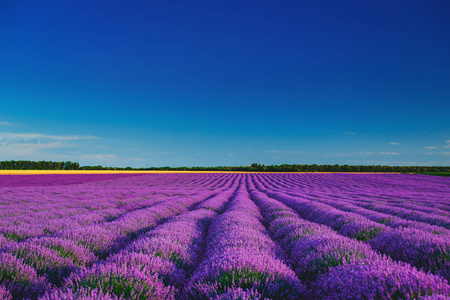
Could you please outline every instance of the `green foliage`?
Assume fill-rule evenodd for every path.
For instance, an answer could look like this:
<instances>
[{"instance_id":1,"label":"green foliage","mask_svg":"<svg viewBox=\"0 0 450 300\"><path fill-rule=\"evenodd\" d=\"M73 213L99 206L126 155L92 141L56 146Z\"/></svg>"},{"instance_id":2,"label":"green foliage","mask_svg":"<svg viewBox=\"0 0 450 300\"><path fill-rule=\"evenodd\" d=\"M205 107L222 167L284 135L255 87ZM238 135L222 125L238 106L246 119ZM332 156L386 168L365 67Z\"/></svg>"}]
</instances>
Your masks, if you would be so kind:
<instances>
[{"instance_id":1,"label":"green foliage","mask_svg":"<svg viewBox=\"0 0 450 300\"><path fill-rule=\"evenodd\" d=\"M444 172L420 172L419 174L429 175L440 176L450 176L450 172L446 171Z\"/></svg>"},{"instance_id":2,"label":"green foliage","mask_svg":"<svg viewBox=\"0 0 450 300\"><path fill-rule=\"evenodd\" d=\"M138 300L142 300L149 299L155 291L155 287L148 285L144 282L140 280L136 279L131 276L123 276L119 274L104 274L98 278L96 277L91 277L85 278L79 282L80 283L72 288L75 293L81 288L94 289L100 288L103 293L110 293L117 296L127 299Z\"/></svg>"},{"instance_id":3,"label":"green foliage","mask_svg":"<svg viewBox=\"0 0 450 300\"><path fill-rule=\"evenodd\" d=\"M285 295L294 296L297 292L295 287L285 280L281 278L273 278L268 274L249 269L237 269L230 272L224 272L212 280L219 284L216 292L219 294L225 293L229 287L239 287L245 290L254 288L260 293L262 299L268 298L273 299L285 299Z\"/></svg>"},{"instance_id":4,"label":"green foliage","mask_svg":"<svg viewBox=\"0 0 450 300\"><path fill-rule=\"evenodd\" d=\"M84 166L80 167L80 163L68 161L64 162L40 161L16 161L0 161L0 169L5 170L107 170L111 171L130 170L145 171L149 170L160 171L221 171L260 172L375 172L414 173L443 176L450 176L450 167L436 166L392 166L370 165L339 165L295 164L267 165L254 163L249 166L225 166L203 167L189 167L185 166L181 167L150 167L146 168L118 167L88 166Z\"/></svg>"},{"instance_id":5,"label":"green foliage","mask_svg":"<svg viewBox=\"0 0 450 300\"><path fill-rule=\"evenodd\" d=\"M286 164L278 165L263 165L255 163L249 166L226 166L204 167L160 167L138 168L121 168L113 167L91 166L84 166L79 168L83 170L140 170L144 171L148 170L161 171L225 171L252 172L373 172L388 173L392 172L397 173L413 173L440 172L432 175L450 176L450 167L432 166L392 166L370 165L320 165L314 164L310 165L306 164L294 164L290 165Z\"/></svg>"},{"instance_id":6,"label":"green foliage","mask_svg":"<svg viewBox=\"0 0 450 300\"><path fill-rule=\"evenodd\" d=\"M304 282L314 282L319 275L326 273L332 268L338 266L343 265L352 261L366 257L365 254L356 252L351 250L344 250L336 249L336 250L316 255L312 254L312 259L310 259L306 265L296 271L300 279Z\"/></svg>"},{"instance_id":7,"label":"green foliage","mask_svg":"<svg viewBox=\"0 0 450 300\"><path fill-rule=\"evenodd\" d=\"M11 160L13 161L0 161L0 169L3 170L80 170L80 163L68 161L64 162L42 161L17 161Z\"/></svg>"},{"instance_id":8,"label":"green foliage","mask_svg":"<svg viewBox=\"0 0 450 300\"><path fill-rule=\"evenodd\" d=\"M4 232L3 235L5 237L11 240L19 242L26 239L28 237L24 237L19 235L15 233L8 232Z\"/></svg>"},{"instance_id":9,"label":"green foliage","mask_svg":"<svg viewBox=\"0 0 450 300\"><path fill-rule=\"evenodd\" d=\"M78 257L72 250L64 248L63 246L59 245L48 245L47 247L54 250L58 252L59 256L63 258L68 258L72 260L74 264L78 265L79 266L84 266L85 264L85 262Z\"/></svg>"},{"instance_id":10,"label":"green foliage","mask_svg":"<svg viewBox=\"0 0 450 300\"><path fill-rule=\"evenodd\" d=\"M355 236L355 238L359 241L366 241L370 240L380 233L381 232L381 228L369 228L359 231Z\"/></svg>"}]
</instances>

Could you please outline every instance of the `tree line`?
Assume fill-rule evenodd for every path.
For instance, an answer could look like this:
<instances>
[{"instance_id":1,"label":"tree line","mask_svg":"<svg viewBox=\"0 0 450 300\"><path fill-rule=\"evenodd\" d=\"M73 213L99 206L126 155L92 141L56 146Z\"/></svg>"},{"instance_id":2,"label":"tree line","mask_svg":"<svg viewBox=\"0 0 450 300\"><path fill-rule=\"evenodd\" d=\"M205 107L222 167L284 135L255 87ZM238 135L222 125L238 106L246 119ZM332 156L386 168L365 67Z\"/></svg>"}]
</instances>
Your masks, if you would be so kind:
<instances>
[{"instance_id":1,"label":"tree line","mask_svg":"<svg viewBox=\"0 0 450 300\"><path fill-rule=\"evenodd\" d=\"M81 165L77 162L66 161L66 162L41 161L17 161L11 160L13 161L0 161L0 169L5 170L79 170Z\"/></svg>"},{"instance_id":2,"label":"tree line","mask_svg":"<svg viewBox=\"0 0 450 300\"><path fill-rule=\"evenodd\" d=\"M0 169L7 170L134 170L177 171L229 171L272 172L387 172L410 173L419 173L450 172L450 166L405 166L359 165L341 165L337 164L333 165L301 164L263 165L255 163L249 166L226 166L204 167L150 167L146 168L118 167L88 166L82 166L77 162L65 161L67 162L39 161L16 161L0 161Z\"/></svg>"}]
</instances>

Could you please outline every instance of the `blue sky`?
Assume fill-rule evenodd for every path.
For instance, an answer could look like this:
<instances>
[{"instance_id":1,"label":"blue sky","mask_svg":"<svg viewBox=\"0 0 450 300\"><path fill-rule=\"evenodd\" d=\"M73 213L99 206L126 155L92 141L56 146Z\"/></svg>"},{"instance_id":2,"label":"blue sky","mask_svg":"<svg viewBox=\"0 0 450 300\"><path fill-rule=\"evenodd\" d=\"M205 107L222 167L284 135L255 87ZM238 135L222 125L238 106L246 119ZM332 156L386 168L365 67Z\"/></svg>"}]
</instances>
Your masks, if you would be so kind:
<instances>
[{"instance_id":1,"label":"blue sky","mask_svg":"<svg viewBox=\"0 0 450 300\"><path fill-rule=\"evenodd\" d=\"M450 4L447 0L425 1L101 1L11 1L0 1L0 160L73 160L85 165L124 166L199 166L298 163L336 164L450 165Z\"/></svg>"}]
</instances>

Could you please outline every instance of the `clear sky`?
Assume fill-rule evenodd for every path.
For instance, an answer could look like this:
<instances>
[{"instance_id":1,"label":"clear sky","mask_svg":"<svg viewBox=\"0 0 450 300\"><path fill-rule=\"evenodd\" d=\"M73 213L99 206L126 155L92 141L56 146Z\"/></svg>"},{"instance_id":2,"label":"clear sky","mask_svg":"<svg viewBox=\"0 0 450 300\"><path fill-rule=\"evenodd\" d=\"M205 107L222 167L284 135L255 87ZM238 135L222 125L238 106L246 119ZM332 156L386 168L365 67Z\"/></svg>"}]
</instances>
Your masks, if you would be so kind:
<instances>
[{"instance_id":1,"label":"clear sky","mask_svg":"<svg viewBox=\"0 0 450 300\"><path fill-rule=\"evenodd\" d=\"M88 165L147 167L152 166L201 166L298 163L337 164L450 165L450 4L449 0L361 1L280 1L209 1L96 1L0 0L0 160L72 160Z\"/></svg>"}]
</instances>

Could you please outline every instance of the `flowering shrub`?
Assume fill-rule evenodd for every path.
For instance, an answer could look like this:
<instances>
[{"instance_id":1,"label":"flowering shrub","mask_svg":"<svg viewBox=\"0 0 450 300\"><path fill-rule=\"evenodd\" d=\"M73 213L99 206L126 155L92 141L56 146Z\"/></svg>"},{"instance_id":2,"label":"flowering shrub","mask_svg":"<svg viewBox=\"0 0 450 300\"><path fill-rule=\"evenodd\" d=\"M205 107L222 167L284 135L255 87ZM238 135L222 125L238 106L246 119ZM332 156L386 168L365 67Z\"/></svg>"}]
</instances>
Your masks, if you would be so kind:
<instances>
[{"instance_id":1,"label":"flowering shrub","mask_svg":"<svg viewBox=\"0 0 450 300\"><path fill-rule=\"evenodd\" d=\"M450 295L450 178L394 174L315 174L167 173L163 174L105 175L46 175L31 177L28 186L25 176L19 179L6 175L0 178L0 299L66 300L187 299L245 300L274 299L448 299Z\"/></svg>"}]
</instances>

